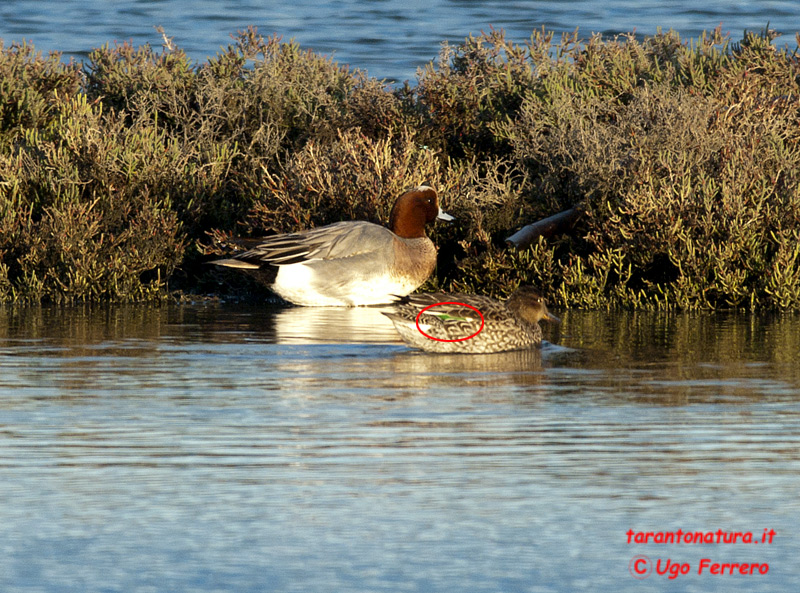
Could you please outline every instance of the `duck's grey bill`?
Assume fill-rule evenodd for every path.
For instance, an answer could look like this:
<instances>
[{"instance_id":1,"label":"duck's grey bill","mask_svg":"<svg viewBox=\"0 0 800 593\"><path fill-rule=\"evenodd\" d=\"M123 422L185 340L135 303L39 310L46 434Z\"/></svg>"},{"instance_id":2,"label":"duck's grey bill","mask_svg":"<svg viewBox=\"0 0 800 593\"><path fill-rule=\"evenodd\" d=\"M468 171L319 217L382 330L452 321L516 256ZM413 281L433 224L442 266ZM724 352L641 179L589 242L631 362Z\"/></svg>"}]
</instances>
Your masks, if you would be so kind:
<instances>
[{"instance_id":1,"label":"duck's grey bill","mask_svg":"<svg viewBox=\"0 0 800 593\"><path fill-rule=\"evenodd\" d=\"M446 221L452 221L456 219L452 216L439 209L437 217L438 219Z\"/></svg>"}]
</instances>

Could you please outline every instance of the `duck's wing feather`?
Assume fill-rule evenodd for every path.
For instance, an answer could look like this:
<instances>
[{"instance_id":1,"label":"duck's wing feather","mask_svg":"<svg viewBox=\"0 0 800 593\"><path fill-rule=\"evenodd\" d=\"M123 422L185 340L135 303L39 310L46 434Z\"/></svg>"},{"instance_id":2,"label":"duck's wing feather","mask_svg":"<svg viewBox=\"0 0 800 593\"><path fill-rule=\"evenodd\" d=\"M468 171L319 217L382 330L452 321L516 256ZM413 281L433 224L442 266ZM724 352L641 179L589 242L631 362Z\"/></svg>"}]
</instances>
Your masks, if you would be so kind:
<instances>
[{"instance_id":1,"label":"duck's wing feather","mask_svg":"<svg viewBox=\"0 0 800 593\"><path fill-rule=\"evenodd\" d=\"M289 265L314 260L330 260L346 258L364 254L380 252L391 248L395 235L387 228L364 221L346 221L300 232L274 236L266 238L256 247L235 256L235 259L255 264Z\"/></svg>"},{"instance_id":2,"label":"duck's wing feather","mask_svg":"<svg viewBox=\"0 0 800 593\"><path fill-rule=\"evenodd\" d=\"M410 309L420 310L431 305L440 304L431 311L439 315L446 315L456 317L464 317L474 313L468 308L456 303L461 303L469 305L481 311L482 316L488 311L492 311L499 307L505 308L503 304L488 297L461 293L443 293L423 293L413 294L403 297L400 302Z\"/></svg>"}]
</instances>

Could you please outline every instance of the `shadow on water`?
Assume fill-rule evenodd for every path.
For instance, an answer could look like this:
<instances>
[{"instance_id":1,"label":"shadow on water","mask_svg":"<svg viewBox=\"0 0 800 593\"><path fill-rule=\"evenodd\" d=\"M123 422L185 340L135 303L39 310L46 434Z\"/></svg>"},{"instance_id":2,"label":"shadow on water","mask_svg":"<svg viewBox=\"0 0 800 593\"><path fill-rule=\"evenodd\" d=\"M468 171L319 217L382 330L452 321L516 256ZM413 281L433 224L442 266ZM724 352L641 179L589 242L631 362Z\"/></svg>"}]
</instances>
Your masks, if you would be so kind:
<instances>
[{"instance_id":1,"label":"shadow on water","mask_svg":"<svg viewBox=\"0 0 800 593\"><path fill-rule=\"evenodd\" d=\"M543 349L488 355L449 355L422 353L404 346L380 308L322 308L234 306L214 304L198 306L138 306L51 308L0 308L0 352L19 357L56 357L80 382L93 376L80 371L94 369L110 356L123 357L130 372L137 373L155 360L171 370L170 359L193 359L223 367L236 365L259 386L267 376L291 382L292 377L318 375L325 385L364 390L364 378L369 378L369 389L385 391L387 397L422 388L470 386L526 388L546 384L578 386L583 397L612 401L653 403L669 405L797 395L800 367L795 361L800 345L800 319L797 315L687 314L565 311L560 325L543 324L546 341Z\"/></svg>"},{"instance_id":2,"label":"shadow on water","mask_svg":"<svg viewBox=\"0 0 800 593\"><path fill-rule=\"evenodd\" d=\"M158 371L175 372L174 364L204 364L203 374L223 377L232 367L240 370L233 380L248 381L253 389L270 385L271 380L284 391L298 390L312 392L335 389L349 395L368 392L391 400L423 389L452 388L466 383L473 387L536 384L541 383L542 357L539 349L480 356L432 355L407 349L380 308L306 308L205 306L175 307L125 306L108 308L44 308L8 310L0 314L0 343L16 357L48 358L62 377L61 387L105 389L109 373L137 376L145 369L175 388L175 376L168 380ZM234 385L229 381L218 386Z\"/></svg>"},{"instance_id":3,"label":"shadow on water","mask_svg":"<svg viewBox=\"0 0 800 593\"><path fill-rule=\"evenodd\" d=\"M564 366L597 371L599 387L613 399L668 405L697 403L761 401L765 398L797 398L800 384L800 365L796 364L795 353L800 345L800 316L789 314L746 314L731 312L688 314L684 313L620 312L610 315L594 312L568 311L565 315L559 342L576 350L581 355L564 360Z\"/></svg>"}]
</instances>

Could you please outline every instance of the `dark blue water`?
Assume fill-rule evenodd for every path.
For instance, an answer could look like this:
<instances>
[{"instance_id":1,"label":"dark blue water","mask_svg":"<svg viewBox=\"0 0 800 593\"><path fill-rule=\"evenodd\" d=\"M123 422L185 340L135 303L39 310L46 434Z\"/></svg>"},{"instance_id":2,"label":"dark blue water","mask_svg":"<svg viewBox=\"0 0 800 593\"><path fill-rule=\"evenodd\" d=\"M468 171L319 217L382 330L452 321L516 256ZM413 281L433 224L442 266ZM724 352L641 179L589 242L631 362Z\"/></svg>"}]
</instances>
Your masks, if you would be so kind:
<instances>
[{"instance_id":1,"label":"dark blue water","mask_svg":"<svg viewBox=\"0 0 800 593\"><path fill-rule=\"evenodd\" d=\"M687 39L719 25L737 41L745 30L761 30L769 22L771 27L786 34L775 43L795 47L794 33L800 30L800 14L796 0L709 0L700 3L689 0L650 2L639 0L440 0L418 1L398 0L350 1L288 0L84 0L80 2L48 2L40 0L4 0L0 5L0 37L7 43L28 39L43 51L59 50L69 57L84 58L90 49L115 40L158 46L162 41L154 26L163 26L167 34L196 61L204 61L230 42L230 34L254 24L264 36L275 32L286 39L295 38L302 46L368 72L371 76L396 80L415 80L416 69L435 59L442 41L458 43L471 33L476 34L492 27L505 30L509 38L520 43L530 38L531 31L542 27L558 32L572 32L577 26L585 37L595 32L611 35L621 33L654 34L658 27L677 30Z\"/></svg>"}]
</instances>

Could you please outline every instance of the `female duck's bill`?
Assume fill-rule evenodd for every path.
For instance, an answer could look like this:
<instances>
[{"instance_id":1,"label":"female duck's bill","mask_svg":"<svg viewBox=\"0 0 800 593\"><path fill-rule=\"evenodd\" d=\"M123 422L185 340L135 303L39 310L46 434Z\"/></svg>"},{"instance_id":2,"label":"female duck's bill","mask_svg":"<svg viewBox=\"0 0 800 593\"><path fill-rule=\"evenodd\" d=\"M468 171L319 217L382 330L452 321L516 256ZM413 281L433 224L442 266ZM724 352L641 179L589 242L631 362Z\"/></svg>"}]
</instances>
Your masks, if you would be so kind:
<instances>
[{"instance_id":1,"label":"female duck's bill","mask_svg":"<svg viewBox=\"0 0 800 593\"><path fill-rule=\"evenodd\" d=\"M395 203L390 215L389 228L364 221L348 221L308 230L265 238L254 248L231 258L209 262L217 265L243 270L269 285L273 291L289 302L305 306L359 306L391 303L399 296L407 295L427 280L436 265L436 248L425 232L426 225L437 219L450 221L454 218L440 209L436 190L427 186L418 186L402 194Z\"/></svg>"},{"instance_id":2,"label":"female duck's bill","mask_svg":"<svg viewBox=\"0 0 800 593\"><path fill-rule=\"evenodd\" d=\"M528 285L518 288L505 302L477 295L438 293L425 293L406 296L395 307L393 312L383 313L391 320L403 340L410 346L430 352L451 353L491 353L525 349L540 346L542 341L542 331L538 321L544 320L555 322L561 321L548 311L546 301L538 290Z\"/></svg>"}]
</instances>

